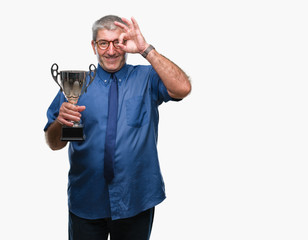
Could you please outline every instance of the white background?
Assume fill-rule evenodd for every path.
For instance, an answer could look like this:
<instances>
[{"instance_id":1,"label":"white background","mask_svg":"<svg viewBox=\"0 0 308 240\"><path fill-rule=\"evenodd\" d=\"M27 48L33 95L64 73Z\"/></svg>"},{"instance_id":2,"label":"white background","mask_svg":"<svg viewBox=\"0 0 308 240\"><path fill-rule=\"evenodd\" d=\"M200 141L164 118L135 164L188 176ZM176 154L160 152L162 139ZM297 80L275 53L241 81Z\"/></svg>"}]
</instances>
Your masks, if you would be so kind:
<instances>
[{"instance_id":1,"label":"white background","mask_svg":"<svg viewBox=\"0 0 308 240\"><path fill-rule=\"evenodd\" d=\"M207 1L192 0L188 1L139 1L135 0L119 1L59 1L17 1L11 0L0 7L1 42L0 47L1 69L1 134L0 203L1 224L0 239L67 239L67 202L66 193L68 168L67 149L55 152L51 151L45 143L43 129L46 123L46 110L59 89L50 75L50 66L56 61L61 69L87 69L90 63L97 63L91 48L91 27L94 21L107 14L114 14L128 18L135 17L147 41L155 46L158 51L178 64L191 78L193 91L183 102L163 104L160 108L159 156L168 198L157 207L151 240L174 239L239 240L308 239L307 146L308 142L307 115L308 18L306 1L292 0L229 1L225 0ZM129 55L128 64L147 64L140 55Z\"/></svg>"}]
</instances>

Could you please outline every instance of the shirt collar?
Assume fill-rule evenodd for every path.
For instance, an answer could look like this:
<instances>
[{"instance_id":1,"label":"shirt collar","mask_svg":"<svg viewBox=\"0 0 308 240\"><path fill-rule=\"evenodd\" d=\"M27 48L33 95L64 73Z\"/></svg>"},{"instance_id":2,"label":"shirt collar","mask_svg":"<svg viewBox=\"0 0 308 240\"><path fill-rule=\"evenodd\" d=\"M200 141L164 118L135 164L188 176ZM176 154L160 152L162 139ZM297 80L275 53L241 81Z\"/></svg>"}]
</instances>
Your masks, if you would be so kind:
<instances>
[{"instance_id":1,"label":"shirt collar","mask_svg":"<svg viewBox=\"0 0 308 240\"><path fill-rule=\"evenodd\" d=\"M106 71L98 64L97 71L97 73L96 73L103 82L106 87L110 82L111 78L111 73L110 73ZM126 80L127 76L128 67L126 63L125 64L119 71L118 71L114 73L118 80L118 85L120 85Z\"/></svg>"}]
</instances>

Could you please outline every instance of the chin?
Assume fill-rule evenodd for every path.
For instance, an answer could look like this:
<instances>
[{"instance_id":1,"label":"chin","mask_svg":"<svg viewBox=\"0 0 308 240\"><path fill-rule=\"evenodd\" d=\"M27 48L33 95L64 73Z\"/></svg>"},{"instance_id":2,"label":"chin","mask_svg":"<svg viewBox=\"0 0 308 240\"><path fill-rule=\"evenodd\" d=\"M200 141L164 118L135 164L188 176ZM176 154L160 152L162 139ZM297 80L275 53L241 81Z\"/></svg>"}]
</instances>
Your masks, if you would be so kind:
<instances>
[{"instance_id":1,"label":"chin","mask_svg":"<svg viewBox=\"0 0 308 240\"><path fill-rule=\"evenodd\" d=\"M119 65L114 66L116 65L105 65L106 67L106 71L111 72L116 72L121 69L121 66Z\"/></svg>"},{"instance_id":2,"label":"chin","mask_svg":"<svg viewBox=\"0 0 308 240\"><path fill-rule=\"evenodd\" d=\"M106 71L111 72L116 72L118 71L124 66L125 62L124 63L120 62L121 63L107 64L109 63L105 64L104 63L105 69Z\"/></svg>"}]
</instances>

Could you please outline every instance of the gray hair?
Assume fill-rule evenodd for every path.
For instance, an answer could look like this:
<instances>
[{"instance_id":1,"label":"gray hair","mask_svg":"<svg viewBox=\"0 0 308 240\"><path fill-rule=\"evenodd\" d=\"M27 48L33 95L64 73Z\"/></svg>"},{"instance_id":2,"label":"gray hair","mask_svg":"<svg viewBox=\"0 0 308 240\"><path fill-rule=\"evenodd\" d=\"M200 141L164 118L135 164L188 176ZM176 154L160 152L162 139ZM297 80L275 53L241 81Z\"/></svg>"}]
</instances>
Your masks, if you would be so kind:
<instances>
[{"instance_id":1,"label":"gray hair","mask_svg":"<svg viewBox=\"0 0 308 240\"><path fill-rule=\"evenodd\" d=\"M105 16L96 21L95 22L92 27L92 38L95 42L96 39L98 30L102 29L113 30L117 29L119 27L114 24L115 21L125 24L126 25L128 24L124 23L120 17L113 15L108 15L106 16Z\"/></svg>"}]
</instances>

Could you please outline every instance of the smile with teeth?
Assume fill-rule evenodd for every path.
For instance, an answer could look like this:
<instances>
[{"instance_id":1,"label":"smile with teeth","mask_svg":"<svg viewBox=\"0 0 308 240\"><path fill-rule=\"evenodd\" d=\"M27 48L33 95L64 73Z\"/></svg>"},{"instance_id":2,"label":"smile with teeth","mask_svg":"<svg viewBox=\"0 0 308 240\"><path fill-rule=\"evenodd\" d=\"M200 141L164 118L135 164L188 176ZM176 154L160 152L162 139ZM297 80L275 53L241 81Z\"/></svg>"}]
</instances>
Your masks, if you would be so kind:
<instances>
[{"instance_id":1,"label":"smile with teeth","mask_svg":"<svg viewBox=\"0 0 308 240\"><path fill-rule=\"evenodd\" d=\"M104 56L106 60L107 59L109 61L114 61L118 59L118 56Z\"/></svg>"}]
</instances>

